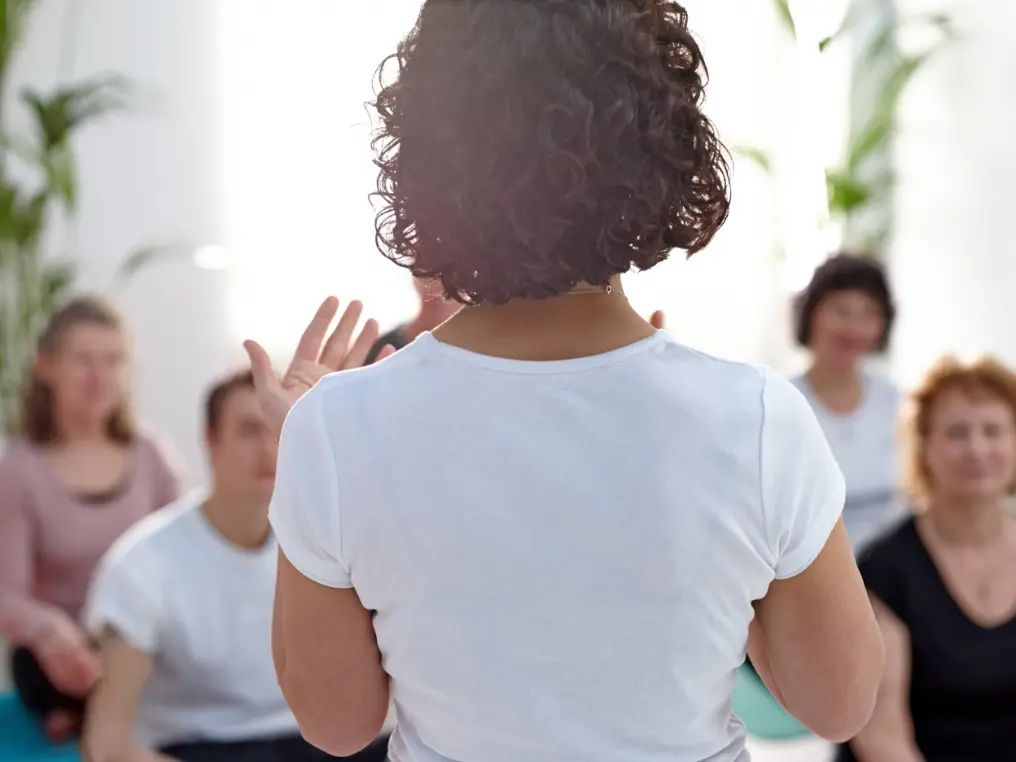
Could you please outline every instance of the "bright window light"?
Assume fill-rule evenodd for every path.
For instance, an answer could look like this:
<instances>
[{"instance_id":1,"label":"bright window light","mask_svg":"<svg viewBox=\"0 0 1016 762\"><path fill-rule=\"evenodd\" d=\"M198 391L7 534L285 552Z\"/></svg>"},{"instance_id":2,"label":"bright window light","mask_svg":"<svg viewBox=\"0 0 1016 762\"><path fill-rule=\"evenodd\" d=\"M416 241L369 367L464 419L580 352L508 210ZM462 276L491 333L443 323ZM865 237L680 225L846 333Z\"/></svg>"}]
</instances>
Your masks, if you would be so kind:
<instances>
[{"instance_id":1,"label":"bright window light","mask_svg":"<svg viewBox=\"0 0 1016 762\"><path fill-rule=\"evenodd\" d=\"M207 270L224 270L228 269L230 261L229 250L224 246L214 246L210 245L197 248L193 253L193 263L199 268Z\"/></svg>"},{"instance_id":2,"label":"bright window light","mask_svg":"<svg viewBox=\"0 0 1016 762\"><path fill-rule=\"evenodd\" d=\"M367 197L376 182L370 149L370 119L364 104L371 98L373 71L412 23L420 5L416 0L393 0L365 5L327 0L220 0L226 236L230 255L230 319L236 338L254 337L273 350L287 351L322 298L333 293L342 300L363 299L369 312L384 323L392 323L414 308L409 275L385 260L375 249L372 209Z\"/></svg>"},{"instance_id":3,"label":"bright window light","mask_svg":"<svg viewBox=\"0 0 1016 762\"><path fill-rule=\"evenodd\" d=\"M385 260L374 248L374 213L366 198L377 180L369 146L370 120L363 104L371 98L374 70L416 18L420 0L393 0L364 4L322 0L220 0L226 236L231 287L228 311L236 338L255 337L274 351L286 352L321 299L332 292L341 299L363 298L369 312L387 325L406 317L414 307L409 275ZM736 168L731 220L709 249L685 264L680 255L649 273L628 278L625 288L640 311L667 310L671 329L680 339L722 355L765 361L773 330L769 316L782 296L774 244L781 221L775 211L773 183L756 170ZM712 74L706 108L726 142L781 145L785 104L781 96L785 65L778 28L769 3L738 0L686 0L691 24L702 43Z\"/></svg>"}]
</instances>

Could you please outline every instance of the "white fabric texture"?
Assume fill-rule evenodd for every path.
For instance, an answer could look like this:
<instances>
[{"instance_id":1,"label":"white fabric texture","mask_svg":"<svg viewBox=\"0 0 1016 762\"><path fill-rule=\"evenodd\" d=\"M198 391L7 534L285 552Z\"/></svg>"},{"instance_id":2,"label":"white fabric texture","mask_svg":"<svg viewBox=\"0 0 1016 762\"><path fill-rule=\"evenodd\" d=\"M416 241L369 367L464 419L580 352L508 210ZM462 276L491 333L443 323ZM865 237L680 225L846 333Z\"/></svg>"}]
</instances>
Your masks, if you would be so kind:
<instances>
[{"instance_id":1,"label":"white fabric texture","mask_svg":"<svg viewBox=\"0 0 1016 762\"><path fill-rule=\"evenodd\" d=\"M250 740L297 734L297 724L278 687L271 655L271 625L278 546L273 537L263 548L251 552L231 545L205 520L199 495L191 495L139 522L116 543L102 561L94 579L84 613L86 628L97 635L108 626L135 648L153 657L153 668L143 691L136 727L137 743L149 747L206 740Z\"/></svg>"},{"instance_id":2,"label":"white fabric texture","mask_svg":"<svg viewBox=\"0 0 1016 762\"><path fill-rule=\"evenodd\" d=\"M848 414L839 414L829 410L816 397L805 375L795 376L792 381L810 403L846 481L846 495L843 518L855 552L859 552L906 516L906 502L903 496L899 446L900 416L900 394L897 387L877 375L866 373L862 375L863 388L861 401L856 410Z\"/></svg>"},{"instance_id":3,"label":"white fabric texture","mask_svg":"<svg viewBox=\"0 0 1016 762\"><path fill-rule=\"evenodd\" d=\"M365 607L376 611L375 629L399 719L389 750L393 762L516 762L520 760L660 762L744 762L744 729L730 711L735 670L743 662L752 606L774 578L795 575L817 557L842 510L844 482L810 407L790 382L762 368L707 357L659 332L644 341L602 355L555 362L525 362L483 356L441 343L428 333L378 365L325 378L296 404L284 426L271 519L283 551L298 570L324 585L354 587Z\"/></svg>"}]
</instances>

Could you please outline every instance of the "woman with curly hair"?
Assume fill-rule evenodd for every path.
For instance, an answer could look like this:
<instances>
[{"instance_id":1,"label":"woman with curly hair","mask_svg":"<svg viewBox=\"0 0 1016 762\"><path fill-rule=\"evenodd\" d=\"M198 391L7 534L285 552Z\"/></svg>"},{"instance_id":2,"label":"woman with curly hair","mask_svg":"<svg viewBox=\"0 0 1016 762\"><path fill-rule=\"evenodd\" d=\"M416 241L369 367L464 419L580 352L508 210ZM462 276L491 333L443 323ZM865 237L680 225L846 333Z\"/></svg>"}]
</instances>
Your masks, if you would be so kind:
<instances>
[{"instance_id":1,"label":"woman with curly hair","mask_svg":"<svg viewBox=\"0 0 1016 762\"><path fill-rule=\"evenodd\" d=\"M742 726L731 714L731 686L747 651L775 694L806 725L829 739L850 738L870 716L883 661L879 633L841 522L844 482L808 404L793 385L767 370L713 358L683 346L642 319L623 296L621 274L654 267L677 248L692 255L705 247L728 215L728 181L723 149L702 108L705 67L682 6L661 0L429 0L393 59L397 72L378 93L379 247L416 276L434 279L464 308L443 325L370 368L324 374L361 364L377 326L349 346L357 304L324 341L338 302L327 300L305 333L289 371L279 380L259 344L247 343L263 407L282 432L272 520L281 548L273 646L280 683L307 739L333 754L351 754L377 736L392 696L398 716L389 754L395 762L639 761L738 762L748 759Z\"/></svg>"}]
</instances>

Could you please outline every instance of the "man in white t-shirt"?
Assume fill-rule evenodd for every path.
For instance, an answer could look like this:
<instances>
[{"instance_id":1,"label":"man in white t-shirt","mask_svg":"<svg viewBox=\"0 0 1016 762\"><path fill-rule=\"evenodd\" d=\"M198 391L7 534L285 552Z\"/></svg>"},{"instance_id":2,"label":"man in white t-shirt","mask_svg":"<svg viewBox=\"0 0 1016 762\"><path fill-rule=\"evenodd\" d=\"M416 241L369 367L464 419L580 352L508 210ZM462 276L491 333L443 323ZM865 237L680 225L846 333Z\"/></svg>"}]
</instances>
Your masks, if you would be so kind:
<instances>
[{"instance_id":1,"label":"man in white t-shirt","mask_svg":"<svg viewBox=\"0 0 1016 762\"><path fill-rule=\"evenodd\" d=\"M231 377L214 386L207 398L205 429L213 484L207 496L191 495L138 523L119 540L100 564L85 609L86 626L101 644L103 678L89 703L84 742L85 756L92 762L296 762L335 759L305 742L277 684L271 656L271 622L278 548L268 522L268 506L274 484L277 446L257 402L249 371ZM358 760L379 762L386 757L386 739L363 753Z\"/></svg>"}]
</instances>

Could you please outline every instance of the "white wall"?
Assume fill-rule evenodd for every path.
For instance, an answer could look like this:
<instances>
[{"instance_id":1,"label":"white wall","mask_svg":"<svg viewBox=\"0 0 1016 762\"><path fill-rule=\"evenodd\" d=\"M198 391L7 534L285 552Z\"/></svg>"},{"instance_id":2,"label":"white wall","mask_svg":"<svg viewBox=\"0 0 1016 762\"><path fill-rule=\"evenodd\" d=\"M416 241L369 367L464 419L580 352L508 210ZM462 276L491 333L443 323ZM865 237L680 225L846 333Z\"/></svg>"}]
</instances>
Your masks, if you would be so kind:
<instances>
[{"instance_id":1,"label":"white wall","mask_svg":"<svg viewBox=\"0 0 1016 762\"><path fill-rule=\"evenodd\" d=\"M219 242L222 236L221 149L218 37L216 3L210 0L43 0L28 44L15 73L15 82L50 89L61 75L84 76L115 70L129 76L139 89L134 113L116 116L83 132L78 145L82 187L79 224L65 233L81 264L81 287L107 291L112 287L118 262L131 248L156 242L199 245ZM133 327L137 355L139 403L144 421L173 441L184 457L191 482L201 476L199 397L206 384L232 360L223 304L226 283L223 274L196 269L188 261L157 265L141 274L122 294L122 303ZM66 29L75 5L78 9L76 29ZM62 50L64 71L59 73Z\"/></svg>"},{"instance_id":2,"label":"white wall","mask_svg":"<svg viewBox=\"0 0 1016 762\"><path fill-rule=\"evenodd\" d=\"M290 0L285 9L270 0L45 0L19 71L19 80L52 86L60 68L78 77L112 69L130 76L142 89L138 111L90 128L79 142L82 197L79 223L69 237L81 258L83 287L108 289L119 258L138 245L165 241L188 245L228 244L234 261L231 273L202 271L183 261L158 265L140 275L121 296L136 337L140 404L144 419L174 442L184 456L192 483L202 477L199 419L199 397L209 381L231 363L240 361L239 340L252 333L278 349L326 292L363 299L384 322L393 322L413 307L407 277L373 251L373 214L365 199L373 181L363 101L369 97L372 69L397 38L389 22L410 23L416 0L394 0L360 9L354 23L332 0ZM688 263L676 260L628 282L633 301L643 310L668 309L673 331L692 344L726 355L770 361L783 346L786 294L772 259L776 223L765 176L739 162L734 175L734 206L729 223L711 247ZM708 108L727 142L786 148L780 117L794 91L783 78L789 66L768 2L745 4L740 0L688 0L692 28L702 41L712 72ZM77 27L65 26L73 7L79 6ZM59 53L74 39L73 55ZM743 23L727 23L734 13Z\"/></svg>"},{"instance_id":3,"label":"white wall","mask_svg":"<svg viewBox=\"0 0 1016 762\"><path fill-rule=\"evenodd\" d=\"M1016 26L1016 4L994 0L902 0L903 12L926 12L948 8L959 26L962 38L918 76L903 104L902 128L898 148L900 221L891 262L902 313L895 343L895 369L901 381L910 385L939 354L947 351L969 356L988 351L1016 364L1016 217L1012 210L1013 190L1016 186L1016 101L1012 85L1016 80L1016 48L1012 43L1012 31Z\"/></svg>"},{"instance_id":4,"label":"white wall","mask_svg":"<svg viewBox=\"0 0 1016 762\"><path fill-rule=\"evenodd\" d=\"M1016 106L1010 95L1016 69L1016 54L1007 36L1016 19L1016 6L994 0L903 0L903 13L953 7L964 37L919 76L905 101L898 152L900 219L891 263L902 309L895 351L895 371L908 383L941 351L993 351L1016 363L1016 324L1005 311L1016 288L1016 238L1007 204L1016 180L1016 152L1010 145L1016 126ZM81 8L75 56L68 56L76 76L114 69L131 76L143 89L140 113L121 116L90 129L80 140L82 195L80 223L70 239L81 256L84 287L108 288L118 259L134 246L160 240L197 245L222 242L244 222L228 222L224 150L221 13L230 0L43 0L35 30L14 77L44 88L57 80L65 13L77 2ZM145 419L175 442L184 455L192 481L200 477L199 397L210 378L241 357L235 345L239 336L227 310L227 276L179 262L157 266L141 275L122 296L137 338L140 401ZM767 358L765 343L782 330L783 287L774 288L766 262L773 238L766 182L739 163L735 177L735 206L731 221L715 245L688 264L674 262L630 282L633 298L642 308L669 307L674 331L695 343L726 354ZM780 110L770 102L785 97L789 66L770 36L747 33L773 21L753 2L738 12L757 14L743 24L727 25L733 0L707 2L688 2L693 28L702 40L714 72L709 106L726 140L738 143L779 144ZM370 210L339 208L331 221L327 207L317 205L315 230L336 229L319 254L336 260L377 257L369 249ZM397 271L370 265L370 291L402 303L409 298ZM292 63L277 55L267 64L283 74L266 85L266 104L316 59L309 55ZM231 155L237 160L257 161L256 152L285 153L291 145L284 134ZM304 72L325 99L328 72ZM357 230L355 252L345 246L341 226ZM256 114L246 111L238 129L257 131ZM329 169L341 173L345 153L334 150ZM280 186L267 177L268 192L278 194ZM260 303L262 313L274 312L269 299ZM304 0L305 14L322 5ZM393 320L402 307L381 311ZM358 67L357 76L368 75L371 64ZM315 43L321 51L327 36L318 34ZM259 224L251 214L247 234ZM251 0L250 13L265 4ZM370 181L358 170L356 183Z\"/></svg>"}]
</instances>

